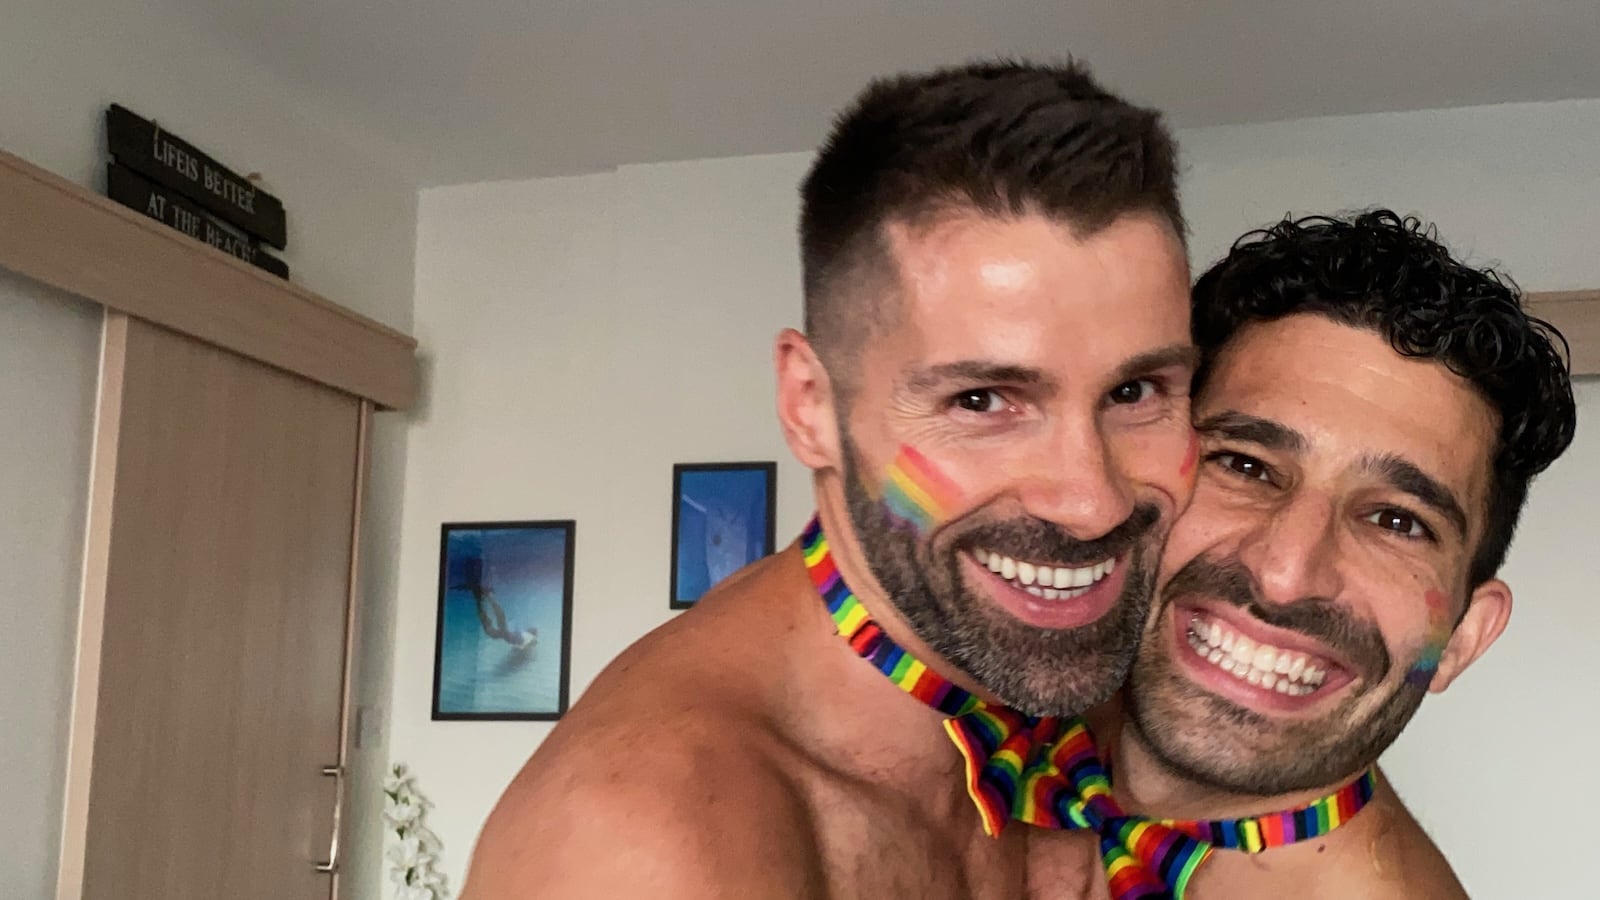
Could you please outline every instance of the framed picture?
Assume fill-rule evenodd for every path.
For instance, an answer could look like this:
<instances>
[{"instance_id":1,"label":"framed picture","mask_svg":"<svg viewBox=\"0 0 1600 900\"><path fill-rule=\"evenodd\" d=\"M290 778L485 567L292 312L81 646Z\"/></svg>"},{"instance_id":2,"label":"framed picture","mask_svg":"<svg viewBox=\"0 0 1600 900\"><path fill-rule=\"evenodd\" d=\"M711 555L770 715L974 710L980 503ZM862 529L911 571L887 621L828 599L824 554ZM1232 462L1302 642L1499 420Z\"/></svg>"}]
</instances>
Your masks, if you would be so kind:
<instances>
[{"instance_id":1,"label":"framed picture","mask_svg":"<svg viewBox=\"0 0 1600 900\"><path fill-rule=\"evenodd\" d=\"M432 711L433 720L555 720L568 710L575 524L574 520L443 524L442 528Z\"/></svg>"},{"instance_id":2,"label":"framed picture","mask_svg":"<svg viewBox=\"0 0 1600 900\"><path fill-rule=\"evenodd\" d=\"M688 609L713 586L742 567L773 552L775 536L774 512L776 467L774 462L675 464L673 471L672 559L670 605L674 609Z\"/></svg>"}]
</instances>

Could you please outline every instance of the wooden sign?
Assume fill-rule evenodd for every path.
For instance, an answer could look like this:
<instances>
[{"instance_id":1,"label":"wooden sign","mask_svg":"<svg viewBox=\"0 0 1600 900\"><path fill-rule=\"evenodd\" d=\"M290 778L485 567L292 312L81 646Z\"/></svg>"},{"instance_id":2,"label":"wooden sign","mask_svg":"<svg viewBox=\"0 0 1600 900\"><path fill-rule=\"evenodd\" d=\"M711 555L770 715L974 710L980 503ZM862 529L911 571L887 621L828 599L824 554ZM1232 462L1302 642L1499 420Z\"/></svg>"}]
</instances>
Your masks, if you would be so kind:
<instances>
[{"instance_id":1,"label":"wooden sign","mask_svg":"<svg viewBox=\"0 0 1600 900\"><path fill-rule=\"evenodd\" d=\"M197 206L178 195L145 179L117 163L110 163L107 169L107 194L112 200L162 222L172 228L219 249L284 279L289 278L289 266L266 252L255 242L219 224Z\"/></svg>"},{"instance_id":2,"label":"wooden sign","mask_svg":"<svg viewBox=\"0 0 1600 900\"><path fill-rule=\"evenodd\" d=\"M117 163L164 187L183 195L220 219L274 247L286 248L286 213L280 201L186 142L147 120L114 103L106 110L107 145Z\"/></svg>"}]
</instances>

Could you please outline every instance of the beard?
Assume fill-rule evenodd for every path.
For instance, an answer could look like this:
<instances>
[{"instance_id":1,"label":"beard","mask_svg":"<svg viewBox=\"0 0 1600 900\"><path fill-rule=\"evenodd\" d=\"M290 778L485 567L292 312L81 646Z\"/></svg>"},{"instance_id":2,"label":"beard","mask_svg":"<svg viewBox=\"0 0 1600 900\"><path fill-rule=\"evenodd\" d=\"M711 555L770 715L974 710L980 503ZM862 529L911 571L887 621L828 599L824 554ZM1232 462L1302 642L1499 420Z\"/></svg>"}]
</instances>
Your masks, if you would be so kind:
<instances>
[{"instance_id":1,"label":"beard","mask_svg":"<svg viewBox=\"0 0 1600 900\"><path fill-rule=\"evenodd\" d=\"M1128 676L1153 595L1155 568L1165 532L1161 511L1152 505L1138 505L1128 519L1103 537L1090 541L1077 541L1057 525L1027 516L989 520L980 509L951 522L933 526L925 536L892 514L860 478L859 455L845 435L843 477L848 512L870 572L917 637L941 657L1012 708L1031 716L1063 716L1077 714L1112 697ZM982 592L968 585L962 573L962 557L980 547L1016 558L1070 566L1088 565L1128 552L1123 592L1109 612L1092 623L1073 629L1044 629L1021 622L995 606Z\"/></svg>"},{"instance_id":2,"label":"beard","mask_svg":"<svg viewBox=\"0 0 1600 900\"><path fill-rule=\"evenodd\" d=\"M1157 760L1179 776L1196 783L1241 794L1270 796L1325 787L1366 769L1399 736L1422 702L1426 692L1397 679L1385 684L1393 668L1382 634L1329 599L1313 597L1282 605L1261 603L1250 572L1236 560L1217 561L1198 556L1177 572L1162 592L1158 610L1147 628L1127 694L1129 719ZM1207 692L1179 672L1166 631L1175 598L1199 596L1240 606L1264 623L1306 635L1343 654L1363 677L1362 686L1324 715L1312 720L1281 721Z\"/></svg>"}]
</instances>

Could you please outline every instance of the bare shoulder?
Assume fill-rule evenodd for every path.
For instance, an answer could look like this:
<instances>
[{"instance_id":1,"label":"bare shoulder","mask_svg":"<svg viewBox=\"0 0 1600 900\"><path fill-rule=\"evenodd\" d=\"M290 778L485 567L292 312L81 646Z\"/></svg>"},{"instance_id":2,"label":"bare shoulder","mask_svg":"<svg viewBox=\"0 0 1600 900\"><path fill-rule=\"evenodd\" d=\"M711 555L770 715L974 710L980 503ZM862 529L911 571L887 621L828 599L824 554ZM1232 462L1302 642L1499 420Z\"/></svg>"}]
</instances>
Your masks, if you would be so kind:
<instances>
[{"instance_id":1,"label":"bare shoulder","mask_svg":"<svg viewBox=\"0 0 1600 900\"><path fill-rule=\"evenodd\" d=\"M671 738L624 727L592 729L592 745L569 744L550 757L533 759L502 799L481 833L468 879L464 900L492 900L503 897L776 897L805 896L810 892L793 888L820 881L810 816L803 802L763 753L748 754L733 746Z\"/></svg>"},{"instance_id":2,"label":"bare shoulder","mask_svg":"<svg viewBox=\"0 0 1600 900\"><path fill-rule=\"evenodd\" d=\"M1364 896L1382 899L1424 897L1442 900L1465 900L1469 897L1443 852L1427 834L1416 818L1389 787L1384 802L1375 805L1375 816L1366 841L1366 856L1371 865L1373 892Z\"/></svg>"},{"instance_id":3,"label":"bare shoulder","mask_svg":"<svg viewBox=\"0 0 1600 900\"><path fill-rule=\"evenodd\" d=\"M1191 900L1273 900L1291 895L1306 900L1464 900L1468 896L1444 855L1384 781L1372 803L1354 819L1329 835L1253 855L1218 850L1201 869Z\"/></svg>"},{"instance_id":4,"label":"bare shoulder","mask_svg":"<svg viewBox=\"0 0 1600 900\"><path fill-rule=\"evenodd\" d=\"M792 767L803 764L773 723L781 718L765 704L761 675L737 657L741 626L708 610L675 620L626 651L600 676L514 779L482 830L469 871L463 900L621 896L682 897L820 897L822 878L812 815L804 795L794 787Z\"/></svg>"}]
</instances>

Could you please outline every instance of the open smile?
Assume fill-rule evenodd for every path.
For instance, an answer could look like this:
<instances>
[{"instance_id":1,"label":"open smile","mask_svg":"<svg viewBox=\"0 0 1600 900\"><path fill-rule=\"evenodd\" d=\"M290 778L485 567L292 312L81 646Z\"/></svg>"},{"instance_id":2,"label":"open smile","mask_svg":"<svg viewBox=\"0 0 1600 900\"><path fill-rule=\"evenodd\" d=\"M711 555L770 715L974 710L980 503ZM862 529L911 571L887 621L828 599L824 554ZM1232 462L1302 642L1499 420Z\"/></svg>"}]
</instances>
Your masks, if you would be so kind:
<instances>
[{"instance_id":1,"label":"open smile","mask_svg":"<svg viewBox=\"0 0 1600 900\"><path fill-rule=\"evenodd\" d=\"M1175 655L1181 659L1180 666L1203 686L1247 707L1297 711L1346 685L1353 679L1350 669L1339 661L1331 652L1302 635L1267 626L1235 607L1174 607Z\"/></svg>"},{"instance_id":2,"label":"open smile","mask_svg":"<svg viewBox=\"0 0 1600 900\"><path fill-rule=\"evenodd\" d=\"M1031 626L1043 629L1058 630L1082 627L1099 619L1114 606L1121 594L1126 576L1124 560L1112 556L1088 565L1070 566L1055 561L1021 560L984 548L976 548L969 556L974 568L973 579L1009 615Z\"/></svg>"}]
</instances>

